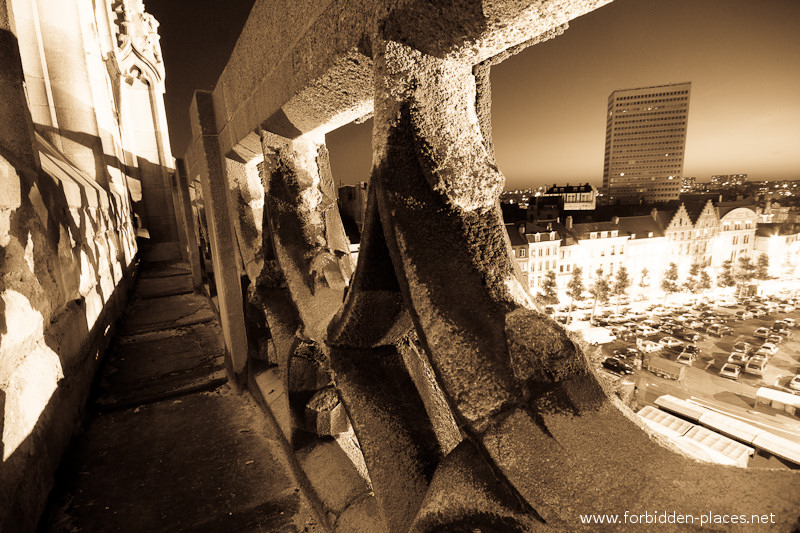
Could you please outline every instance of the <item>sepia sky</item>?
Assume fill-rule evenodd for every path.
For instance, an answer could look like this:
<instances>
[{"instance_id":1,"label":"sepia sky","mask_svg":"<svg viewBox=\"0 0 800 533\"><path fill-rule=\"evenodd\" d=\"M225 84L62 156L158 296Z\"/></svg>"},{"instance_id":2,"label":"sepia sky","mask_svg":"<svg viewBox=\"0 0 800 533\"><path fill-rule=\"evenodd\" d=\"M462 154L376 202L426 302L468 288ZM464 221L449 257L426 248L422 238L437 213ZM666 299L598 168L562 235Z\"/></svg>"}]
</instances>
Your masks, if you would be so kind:
<instances>
[{"instance_id":1,"label":"sepia sky","mask_svg":"<svg viewBox=\"0 0 800 533\"><path fill-rule=\"evenodd\" d=\"M492 69L493 135L498 163L507 178L507 190L553 183L601 182L607 99L612 90L676 82L692 81L684 174L705 181L713 174L747 173L751 179L800 178L800 0L616 0L611 4L573 21L563 36L527 49ZM167 69L167 108L173 149L177 158L185 151L189 135L188 108L193 88L212 89L253 1L247 0L222 4L214 0L196 0L189 3L172 0L148 0L145 7L161 22L162 45ZM349 183L369 179L371 120L362 125L349 125L327 135L336 182Z\"/></svg>"}]
</instances>

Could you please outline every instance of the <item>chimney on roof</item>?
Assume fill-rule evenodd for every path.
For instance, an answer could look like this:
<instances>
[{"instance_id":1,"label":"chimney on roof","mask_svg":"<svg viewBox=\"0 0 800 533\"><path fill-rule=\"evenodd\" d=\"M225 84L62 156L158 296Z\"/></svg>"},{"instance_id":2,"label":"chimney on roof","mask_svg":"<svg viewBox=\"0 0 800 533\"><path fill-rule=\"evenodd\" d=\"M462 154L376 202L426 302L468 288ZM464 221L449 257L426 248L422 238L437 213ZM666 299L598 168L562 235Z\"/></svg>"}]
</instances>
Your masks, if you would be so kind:
<instances>
[{"instance_id":1,"label":"chimney on roof","mask_svg":"<svg viewBox=\"0 0 800 533\"><path fill-rule=\"evenodd\" d=\"M613 224L618 224L619 222L619 216L613 216L611 220Z\"/></svg>"},{"instance_id":2,"label":"chimney on roof","mask_svg":"<svg viewBox=\"0 0 800 533\"><path fill-rule=\"evenodd\" d=\"M566 217L566 228L571 229L572 229L573 225L573 217L570 215Z\"/></svg>"},{"instance_id":3,"label":"chimney on roof","mask_svg":"<svg viewBox=\"0 0 800 533\"><path fill-rule=\"evenodd\" d=\"M526 228L525 225L521 224L519 225L518 226L518 232L521 234L519 235L525 236L525 232Z\"/></svg>"},{"instance_id":4,"label":"chimney on roof","mask_svg":"<svg viewBox=\"0 0 800 533\"><path fill-rule=\"evenodd\" d=\"M651 215L653 219L653 220L657 220L657 217L658 213L656 208L653 208L651 211Z\"/></svg>"},{"instance_id":5,"label":"chimney on roof","mask_svg":"<svg viewBox=\"0 0 800 533\"><path fill-rule=\"evenodd\" d=\"M548 222L547 225L547 229L551 231L552 231L552 222Z\"/></svg>"}]
</instances>

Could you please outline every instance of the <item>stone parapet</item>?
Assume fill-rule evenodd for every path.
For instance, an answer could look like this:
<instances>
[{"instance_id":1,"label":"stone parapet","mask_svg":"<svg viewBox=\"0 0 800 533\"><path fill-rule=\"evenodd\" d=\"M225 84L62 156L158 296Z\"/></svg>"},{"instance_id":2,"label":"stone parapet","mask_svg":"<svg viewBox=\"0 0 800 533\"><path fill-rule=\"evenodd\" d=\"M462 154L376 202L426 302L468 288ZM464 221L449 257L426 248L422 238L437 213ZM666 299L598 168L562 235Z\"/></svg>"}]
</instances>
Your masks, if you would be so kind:
<instances>
[{"instance_id":1,"label":"stone parapet","mask_svg":"<svg viewBox=\"0 0 800 533\"><path fill-rule=\"evenodd\" d=\"M624 512L655 507L689 513L775 513L777 527L791 528L800 504L796 471L737 470L697 463L667 447L602 387L585 354L553 320L539 313L516 276L512 251L498 203L505 180L494 158L491 141L489 67L525 46L561 35L569 20L607 3L603 0L506 1L465 3L348 1L311 4L258 0L207 107L209 115L192 123L196 141L186 160L220 158L261 168L264 204L261 214L244 199L258 189L216 159L214 169L197 170L222 179L237 199L230 224L237 225L241 262L258 266L247 270L255 305L262 308L261 335L268 348L250 356L250 369L268 362L269 405L292 446L301 454L312 486L332 513L331 525L344 527L357 512L371 513L373 528L399 532L460 530L511 531L592 529L581 524L579 514ZM332 208L331 176L322 134L373 112L373 164L362 241L354 274L337 210ZM322 435L344 428L325 376L327 370L360 446L352 466L362 466L375 502L346 497L357 493L330 491L326 464L315 466L317 454L340 452ZM236 266L215 261L215 272L229 277ZM262 215L261 234L244 231ZM313 345L315 357L306 357L299 346ZM743 487L744 495L724 488Z\"/></svg>"}]
</instances>

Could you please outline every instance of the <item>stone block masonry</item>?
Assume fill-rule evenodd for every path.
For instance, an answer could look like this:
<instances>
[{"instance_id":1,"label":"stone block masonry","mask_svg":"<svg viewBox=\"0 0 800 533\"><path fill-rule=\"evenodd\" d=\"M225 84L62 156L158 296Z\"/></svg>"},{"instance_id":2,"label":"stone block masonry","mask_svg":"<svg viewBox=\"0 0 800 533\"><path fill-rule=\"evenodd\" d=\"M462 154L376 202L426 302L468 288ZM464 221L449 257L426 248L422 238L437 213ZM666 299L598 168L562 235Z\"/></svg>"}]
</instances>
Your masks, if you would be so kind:
<instances>
[{"instance_id":1,"label":"stone block masonry","mask_svg":"<svg viewBox=\"0 0 800 533\"><path fill-rule=\"evenodd\" d=\"M169 175L173 166L159 90L163 90L163 70L151 20L139 2L92 2L88 0L14 0L0 3L0 235L0 515L0 531L33 531L52 483L53 474L72 435L80 425L90 387L114 329L115 320L122 314L137 266L140 244L151 256L179 257L181 242L176 234Z\"/></svg>"}]
</instances>

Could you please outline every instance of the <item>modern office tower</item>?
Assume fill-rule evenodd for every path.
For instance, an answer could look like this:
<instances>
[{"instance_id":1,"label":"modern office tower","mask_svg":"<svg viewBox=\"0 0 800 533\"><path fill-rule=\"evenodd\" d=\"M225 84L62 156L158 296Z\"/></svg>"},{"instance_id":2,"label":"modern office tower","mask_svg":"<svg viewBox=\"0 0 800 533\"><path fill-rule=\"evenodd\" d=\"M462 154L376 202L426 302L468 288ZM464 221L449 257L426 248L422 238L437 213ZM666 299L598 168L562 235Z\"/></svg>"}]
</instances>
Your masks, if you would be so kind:
<instances>
[{"instance_id":1,"label":"modern office tower","mask_svg":"<svg viewBox=\"0 0 800 533\"><path fill-rule=\"evenodd\" d=\"M603 186L608 203L635 203L664 202L678 198L681 188L691 82L630 89L615 90L609 97L608 103Z\"/></svg>"}]
</instances>

